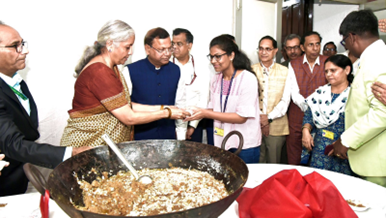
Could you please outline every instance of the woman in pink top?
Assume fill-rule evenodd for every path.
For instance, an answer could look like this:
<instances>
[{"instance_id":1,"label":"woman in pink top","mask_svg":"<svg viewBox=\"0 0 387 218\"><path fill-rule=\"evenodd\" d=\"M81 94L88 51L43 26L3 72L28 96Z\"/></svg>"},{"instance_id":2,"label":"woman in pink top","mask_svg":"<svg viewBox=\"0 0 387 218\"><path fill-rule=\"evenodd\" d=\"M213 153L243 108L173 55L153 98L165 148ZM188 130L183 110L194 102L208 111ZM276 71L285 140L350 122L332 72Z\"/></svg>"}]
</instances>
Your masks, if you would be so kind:
<instances>
[{"instance_id":1,"label":"woman in pink top","mask_svg":"<svg viewBox=\"0 0 387 218\"><path fill-rule=\"evenodd\" d=\"M261 138L261 132L258 106L258 82L256 76L252 71L250 61L246 55L240 51L237 45L231 40L224 36L218 36L211 41L209 58L216 71L221 73L214 76L211 82L211 90L210 101L208 105L208 109L204 109L195 107L190 108L193 112L192 116L186 119L187 121L205 118L214 119L214 142L215 146L220 147L224 137L230 132L234 130L238 131L243 135L244 141L243 150L237 155L247 163L258 163L259 161ZM238 136L234 135L228 139L225 149L232 152L236 152L239 142Z\"/></svg>"}]
</instances>

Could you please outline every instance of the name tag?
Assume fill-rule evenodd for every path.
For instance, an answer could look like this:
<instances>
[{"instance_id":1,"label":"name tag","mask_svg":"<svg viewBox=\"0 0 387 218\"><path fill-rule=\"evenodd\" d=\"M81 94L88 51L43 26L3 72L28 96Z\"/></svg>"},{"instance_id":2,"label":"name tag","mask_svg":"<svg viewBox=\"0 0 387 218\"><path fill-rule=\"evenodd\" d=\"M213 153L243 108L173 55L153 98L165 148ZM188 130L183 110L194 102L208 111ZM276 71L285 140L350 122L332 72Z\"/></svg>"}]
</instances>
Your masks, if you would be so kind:
<instances>
[{"instance_id":1,"label":"name tag","mask_svg":"<svg viewBox=\"0 0 387 218\"><path fill-rule=\"evenodd\" d=\"M224 135L224 130L220 128L216 127L215 127L214 131L215 135L217 135L223 137Z\"/></svg>"},{"instance_id":2,"label":"name tag","mask_svg":"<svg viewBox=\"0 0 387 218\"><path fill-rule=\"evenodd\" d=\"M332 140L334 139L334 133L330 131L326 130L323 130L323 135L322 133L323 137L324 137L328 138Z\"/></svg>"}]
</instances>

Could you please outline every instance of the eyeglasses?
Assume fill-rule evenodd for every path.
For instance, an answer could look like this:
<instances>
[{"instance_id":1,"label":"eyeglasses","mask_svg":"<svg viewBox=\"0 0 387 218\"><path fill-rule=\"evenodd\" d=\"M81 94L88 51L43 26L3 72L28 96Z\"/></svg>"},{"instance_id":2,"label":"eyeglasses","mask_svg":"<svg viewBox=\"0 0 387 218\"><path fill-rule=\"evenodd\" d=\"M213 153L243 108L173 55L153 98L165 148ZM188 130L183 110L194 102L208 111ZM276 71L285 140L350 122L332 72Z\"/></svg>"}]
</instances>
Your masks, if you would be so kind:
<instances>
[{"instance_id":1,"label":"eyeglasses","mask_svg":"<svg viewBox=\"0 0 387 218\"><path fill-rule=\"evenodd\" d=\"M349 36L351 34L349 34L345 37L344 38L341 42L340 42L342 46L344 46L345 48L346 44L345 41Z\"/></svg>"},{"instance_id":2,"label":"eyeglasses","mask_svg":"<svg viewBox=\"0 0 387 218\"><path fill-rule=\"evenodd\" d=\"M172 47L177 46L178 47L182 47L184 44L185 46L185 44L181 42L177 42L177 43L172 42Z\"/></svg>"},{"instance_id":3,"label":"eyeglasses","mask_svg":"<svg viewBox=\"0 0 387 218\"><path fill-rule=\"evenodd\" d=\"M272 48L267 48L259 47L258 49L257 47L257 52L264 52L262 51L270 52L274 49Z\"/></svg>"},{"instance_id":4,"label":"eyeglasses","mask_svg":"<svg viewBox=\"0 0 387 218\"><path fill-rule=\"evenodd\" d=\"M212 61L213 58L215 58L215 61L219 62L221 60L222 56L227 54L227 52L219 55L214 55L208 54L207 56L210 61Z\"/></svg>"},{"instance_id":5,"label":"eyeglasses","mask_svg":"<svg viewBox=\"0 0 387 218\"><path fill-rule=\"evenodd\" d=\"M336 51L336 49L334 48L325 48L324 51Z\"/></svg>"},{"instance_id":6,"label":"eyeglasses","mask_svg":"<svg viewBox=\"0 0 387 218\"><path fill-rule=\"evenodd\" d=\"M17 53L21 53L22 52L24 48L28 49L28 45L26 41L23 41L19 44L17 44L9 46L0 46L0 48L15 48L15 49Z\"/></svg>"},{"instance_id":7,"label":"eyeglasses","mask_svg":"<svg viewBox=\"0 0 387 218\"><path fill-rule=\"evenodd\" d=\"M159 54L167 53L171 53L175 50L174 49L173 47L167 48L165 48L161 50L159 50L150 45L150 47L157 51Z\"/></svg>"},{"instance_id":8,"label":"eyeglasses","mask_svg":"<svg viewBox=\"0 0 387 218\"><path fill-rule=\"evenodd\" d=\"M289 47L291 46L286 46L285 48L287 51L296 50L300 49L300 45L296 45L298 46Z\"/></svg>"}]
</instances>

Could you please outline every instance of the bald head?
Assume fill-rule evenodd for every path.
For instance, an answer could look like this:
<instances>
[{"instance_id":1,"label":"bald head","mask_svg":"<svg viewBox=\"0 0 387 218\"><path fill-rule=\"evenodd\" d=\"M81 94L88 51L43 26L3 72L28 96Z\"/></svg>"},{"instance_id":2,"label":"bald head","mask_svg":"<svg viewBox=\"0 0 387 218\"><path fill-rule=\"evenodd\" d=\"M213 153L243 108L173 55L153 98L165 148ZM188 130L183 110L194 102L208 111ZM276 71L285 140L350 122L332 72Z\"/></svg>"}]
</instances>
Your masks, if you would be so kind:
<instances>
[{"instance_id":1,"label":"bald head","mask_svg":"<svg viewBox=\"0 0 387 218\"><path fill-rule=\"evenodd\" d=\"M0 27L3 25L5 25L5 23L0 20ZM1 36L0 38L0 43L1 41Z\"/></svg>"},{"instance_id":2,"label":"bald head","mask_svg":"<svg viewBox=\"0 0 387 218\"><path fill-rule=\"evenodd\" d=\"M14 40L21 39L21 38L18 32L13 28L5 24L1 23L0 24L0 45L5 46L11 45L6 43L8 42L9 43Z\"/></svg>"},{"instance_id":3,"label":"bald head","mask_svg":"<svg viewBox=\"0 0 387 218\"><path fill-rule=\"evenodd\" d=\"M0 72L8 76L12 77L14 73L25 68L25 60L28 53L28 49L22 46L23 40L17 31L13 28L9 26L4 24L0 24ZM20 52L17 51L18 48Z\"/></svg>"}]
</instances>

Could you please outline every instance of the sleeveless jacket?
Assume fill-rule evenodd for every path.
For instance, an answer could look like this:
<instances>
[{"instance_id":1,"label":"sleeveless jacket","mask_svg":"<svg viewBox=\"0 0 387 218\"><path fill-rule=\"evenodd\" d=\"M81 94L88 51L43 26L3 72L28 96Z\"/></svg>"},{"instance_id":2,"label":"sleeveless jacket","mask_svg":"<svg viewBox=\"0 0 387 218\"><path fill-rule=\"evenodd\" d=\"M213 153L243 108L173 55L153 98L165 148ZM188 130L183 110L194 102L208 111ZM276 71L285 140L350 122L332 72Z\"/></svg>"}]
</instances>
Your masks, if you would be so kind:
<instances>
[{"instance_id":1,"label":"sleeveless jacket","mask_svg":"<svg viewBox=\"0 0 387 218\"><path fill-rule=\"evenodd\" d=\"M127 65L132 83L132 91L131 98L133 102L142 104L153 105L175 105L175 101L176 93L180 76L180 71L179 67L171 62L160 67L162 68L156 70L154 65L149 62L148 58L145 58L134 63ZM168 119L162 119L147 124L135 125L134 130L134 140L153 139L176 139L175 126L175 121Z\"/></svg>"},{"instance_id":2,"label":"sleeveless jacket","mask_svg":"<svg viewBox=\"0 0 387 218\"><path fill-rule=\"evenodd\" d=\"M274 109L281 100L284 90L288 73L288 68L276 63L273 66L269 73L269 79L270 80L266 81L263 75L263 69L260 63L259 63L252 66L253 71L256 73L259 83L259 94L260 98L259 105L260 103L261 112L262 114L263 102L263 96L262 98L264 92L265 82L269 82L268 89L269 87L268 94L266 113L268 114ZM279 136L288 135L289 133L288 122L288 118L286 113L285 115L279 118L274 119L270 126L270 135L275 136Z\"/></svg>"}]
</instances>

